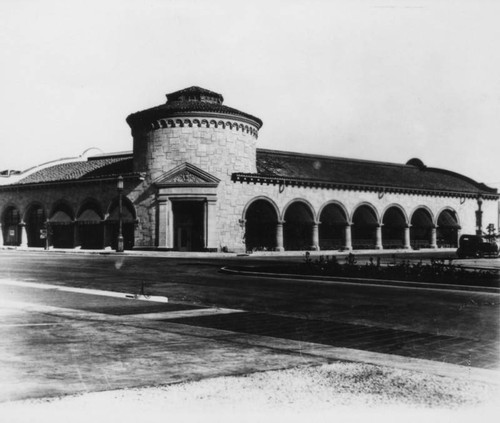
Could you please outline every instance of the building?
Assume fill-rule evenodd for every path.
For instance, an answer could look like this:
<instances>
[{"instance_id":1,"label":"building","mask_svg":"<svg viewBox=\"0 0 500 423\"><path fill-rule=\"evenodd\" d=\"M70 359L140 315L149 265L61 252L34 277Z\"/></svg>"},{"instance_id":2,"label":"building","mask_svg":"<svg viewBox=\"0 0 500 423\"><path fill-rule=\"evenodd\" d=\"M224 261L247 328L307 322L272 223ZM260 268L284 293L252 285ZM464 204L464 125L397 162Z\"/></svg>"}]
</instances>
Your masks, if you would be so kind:
<instances>
[{"instance_id":1,"label":"building","mask_svg":"<svg viewBox=\"0 0 500 423\"><path fill-rule=\"evenodd\" d=\"M425 166L420 159L412 159L405 164L388 163L268 150L257 148L257 138L262 122L259 118L224 105L222 95L196 86L167 95L167 103L132 114L127 119L133 138L133 151L106 155L83 156L44 164L21 173L9 171L0 174L0 208L1 218L0 245L26 247L83 248L116 248L121 219L125 247L188 251L323 250L380 249L456 247L460 233L476 233L490 223L498 224L499 196L497 191L460 174ZM123 191L117 191L117 179L123 177Z\"/></svg>"}]
</instances>

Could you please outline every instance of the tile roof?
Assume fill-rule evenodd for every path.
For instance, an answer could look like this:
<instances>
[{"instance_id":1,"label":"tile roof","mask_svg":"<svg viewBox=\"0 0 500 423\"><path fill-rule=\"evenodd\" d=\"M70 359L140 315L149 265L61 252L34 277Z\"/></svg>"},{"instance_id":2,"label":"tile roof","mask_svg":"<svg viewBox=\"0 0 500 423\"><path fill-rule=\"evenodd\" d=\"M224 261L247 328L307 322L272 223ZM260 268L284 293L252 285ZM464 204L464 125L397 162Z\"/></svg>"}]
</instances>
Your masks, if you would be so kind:
<instances>
[{"instance_id":1,"label":"tile roof","mask_svg":"<svg viewBox=\"0 0 500 423\"><path fill-rule=\"evenodd\" d=\"M359 186L395 189L431 191L438 191L451 193L486 194L496 194L497 190L486 186L460 174L440 169L424 167L421 162L414 159L407 165L314 155L259 149L257 149L257 174L234 174L233 179L241 180L261 177L273 179L303 181L350 186L355 185Z\"/></svg>"},{"instance_id":2,"label":"tile roof","mask_svg":"<svg viewBox=\"0 0 500 423\"><path fill-rule=\"evenodd\" d=\"M118 156L120 157L91 158L86 161L77 161L73 162L56 164L36 171L17 181L15 185L37 184L60 181L74 181L99 178L103 178L129 174L133 172L132 156Z\"/></svg>"},{"instance_id":3,"label":"tile roof","mask_svg":"<svg viewBox=\"0 0 500 423\"><path fill-rule=\"evenodd\" d=\"M147 127L151 122L166 118L178 116L185 116L191 114L196 115L200 113L212 113L230 115L247 119L252 121L257 124L259 129L262 125L262 120L254 116L222 104L224 98L220 94L198 87L193 86L167 95L167 103L145 110L133 113L127 117L126 121L132 129L137 128ZM188 100L192 93L195 99Z\"/></svg>"},{"instance_id":4,"label":"tile roof","mask_svg":"<svg viewBox=\"0 0 500 423\"><path fill-rule=\"evenodd\" d=\"M191 95L202 96L200 95L211 97L217 99L221 102L223 101L223 97L221 94L196 86L191 86L191 87L180 90L166 95L168 101L173 101L178 100L181 96Z\"/></svg>"},{"instance_id":5,"label":"tile roof","mask_svg":"<svg viewBox=\"0 0 500 423\"><path fill-rule=\"evenodd\" d=\"M242 181L257 179L266 179L272 181L295 181L304 185L315 184L355 189L361 187L372 189L427 191L443 193L475 195L497 195L497 191L460 174L440 169L425 167L421 162L414 159L407 164L398 164L332 157L261 149L257 149L257 174L233 173L233 179ZM86 161L79 161L56 164L34 171L16 182L4 187L66 181L77 181L116 177L120 175L133 175L133 158L131 154L116 156L107 156L90 158Z\"/></svg>"}]
</instances>

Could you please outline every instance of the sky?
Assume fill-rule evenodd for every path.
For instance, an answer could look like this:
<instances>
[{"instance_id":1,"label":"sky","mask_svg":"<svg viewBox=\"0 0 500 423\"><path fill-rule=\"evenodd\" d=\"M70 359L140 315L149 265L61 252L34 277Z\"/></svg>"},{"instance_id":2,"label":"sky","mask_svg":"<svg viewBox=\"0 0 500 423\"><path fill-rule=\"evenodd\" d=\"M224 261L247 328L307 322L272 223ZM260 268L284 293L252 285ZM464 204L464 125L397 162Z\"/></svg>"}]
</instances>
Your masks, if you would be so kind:
<instances>
[{"instance_id":1,"label":"sky","mask_svg":"<svg viewBox=\"0 0 500 423\"><path fill-rule=\"evenodd\" d=\"M72 1L0 0L0 169L22 169L60 158L78 156L92 146L105 153L132 149L132 138L125 118L131 113L165 103L165 94L195 85L223 94L226 105L262 118L264 124L259 134L258 147L263 148L399 163L417 157L430 167L438 167L461 173L500 189L500 47L499 2L484 0L456 1L386 0L255 0L249 1L227 0L98 0Z\"/></svg>"}]
</instances>

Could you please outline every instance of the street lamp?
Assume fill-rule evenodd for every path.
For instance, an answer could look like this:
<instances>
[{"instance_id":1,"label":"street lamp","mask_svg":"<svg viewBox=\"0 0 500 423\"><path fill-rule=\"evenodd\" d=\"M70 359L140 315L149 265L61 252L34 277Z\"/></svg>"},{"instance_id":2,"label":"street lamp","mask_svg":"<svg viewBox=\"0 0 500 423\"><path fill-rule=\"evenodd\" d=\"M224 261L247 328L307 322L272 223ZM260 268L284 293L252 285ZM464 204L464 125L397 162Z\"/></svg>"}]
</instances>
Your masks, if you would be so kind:
<instances>
[{"instance_id":1,"label":"street lamp","mask_svg":"<svg viewBox=\"0 0 500 423\"><path fill-rule=\"evenodd\" d=\"M124 250L124 241L122 231L122 196L124 185L123 177L120 175L117 180L117 188L119 196L119 230L118 234L117 247L116 251L119 252L123 252Z\"/></svg>"},{"instance_id":2,"label":"street lamp","mask_svg":"<svg viewBox=\"0 0 500 423\"><path fill-rule=\"evenodd\" d=\"M482 219L483 211L481 210L482 202L483 204L483 199L481 195L478 195L477 199L478 209L475 213L476 215L476 235L482 235Z\"/></svg>"}]
</instances>

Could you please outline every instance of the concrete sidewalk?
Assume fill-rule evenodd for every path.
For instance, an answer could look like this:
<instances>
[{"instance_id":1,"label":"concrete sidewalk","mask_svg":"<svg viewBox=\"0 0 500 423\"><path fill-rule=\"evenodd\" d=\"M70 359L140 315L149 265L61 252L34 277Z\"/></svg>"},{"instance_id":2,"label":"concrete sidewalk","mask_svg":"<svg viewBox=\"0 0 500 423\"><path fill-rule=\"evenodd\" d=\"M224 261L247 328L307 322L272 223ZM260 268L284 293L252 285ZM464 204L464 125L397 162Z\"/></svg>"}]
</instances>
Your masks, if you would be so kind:
<instances>
[{"instance_id":1,"label":"concrete sidewalk","mask_svg":"<svg viewBox=\"0 0 500 423\"><path fill-rule=\"evenodd\" d=\"M316 365L340 361L367 363L449 377L457 379L492 384L500 384L500 374L498 370L434 361L425 359L331 345L326 342L313 342L288 336L282 323L271 315L263 315L265 328L277 323L277 328L268 335L259 334L259 323L253 316L250 320L253 330L223 329L204 324L202 319L225 318L234 325L235 317L245 315L241 310L227 310L187 307L181 304L161 304L162 310L155 309L160 303L142 301L103 295L102 309L97 308L99 293L71 288L71 293L88 296L94 305L92 309L81 310L41 304L5 301L1 304L2 320L0 327L0 366L3 371L0 393L0 399L4 401L26 398L174 383L212 377L242 374L307 365ZM359 333L359 328L353 327L354 332L345 333L355 344L357 332L359 336L357 342L378 342L371 331ZM449 348L461 348L453 339ZM51 290L51 287L40 286L32 289ZM426 341L424 336L417 343ZM443 336L438 342L447 341Z\"/></svg>"}]
</instances>

